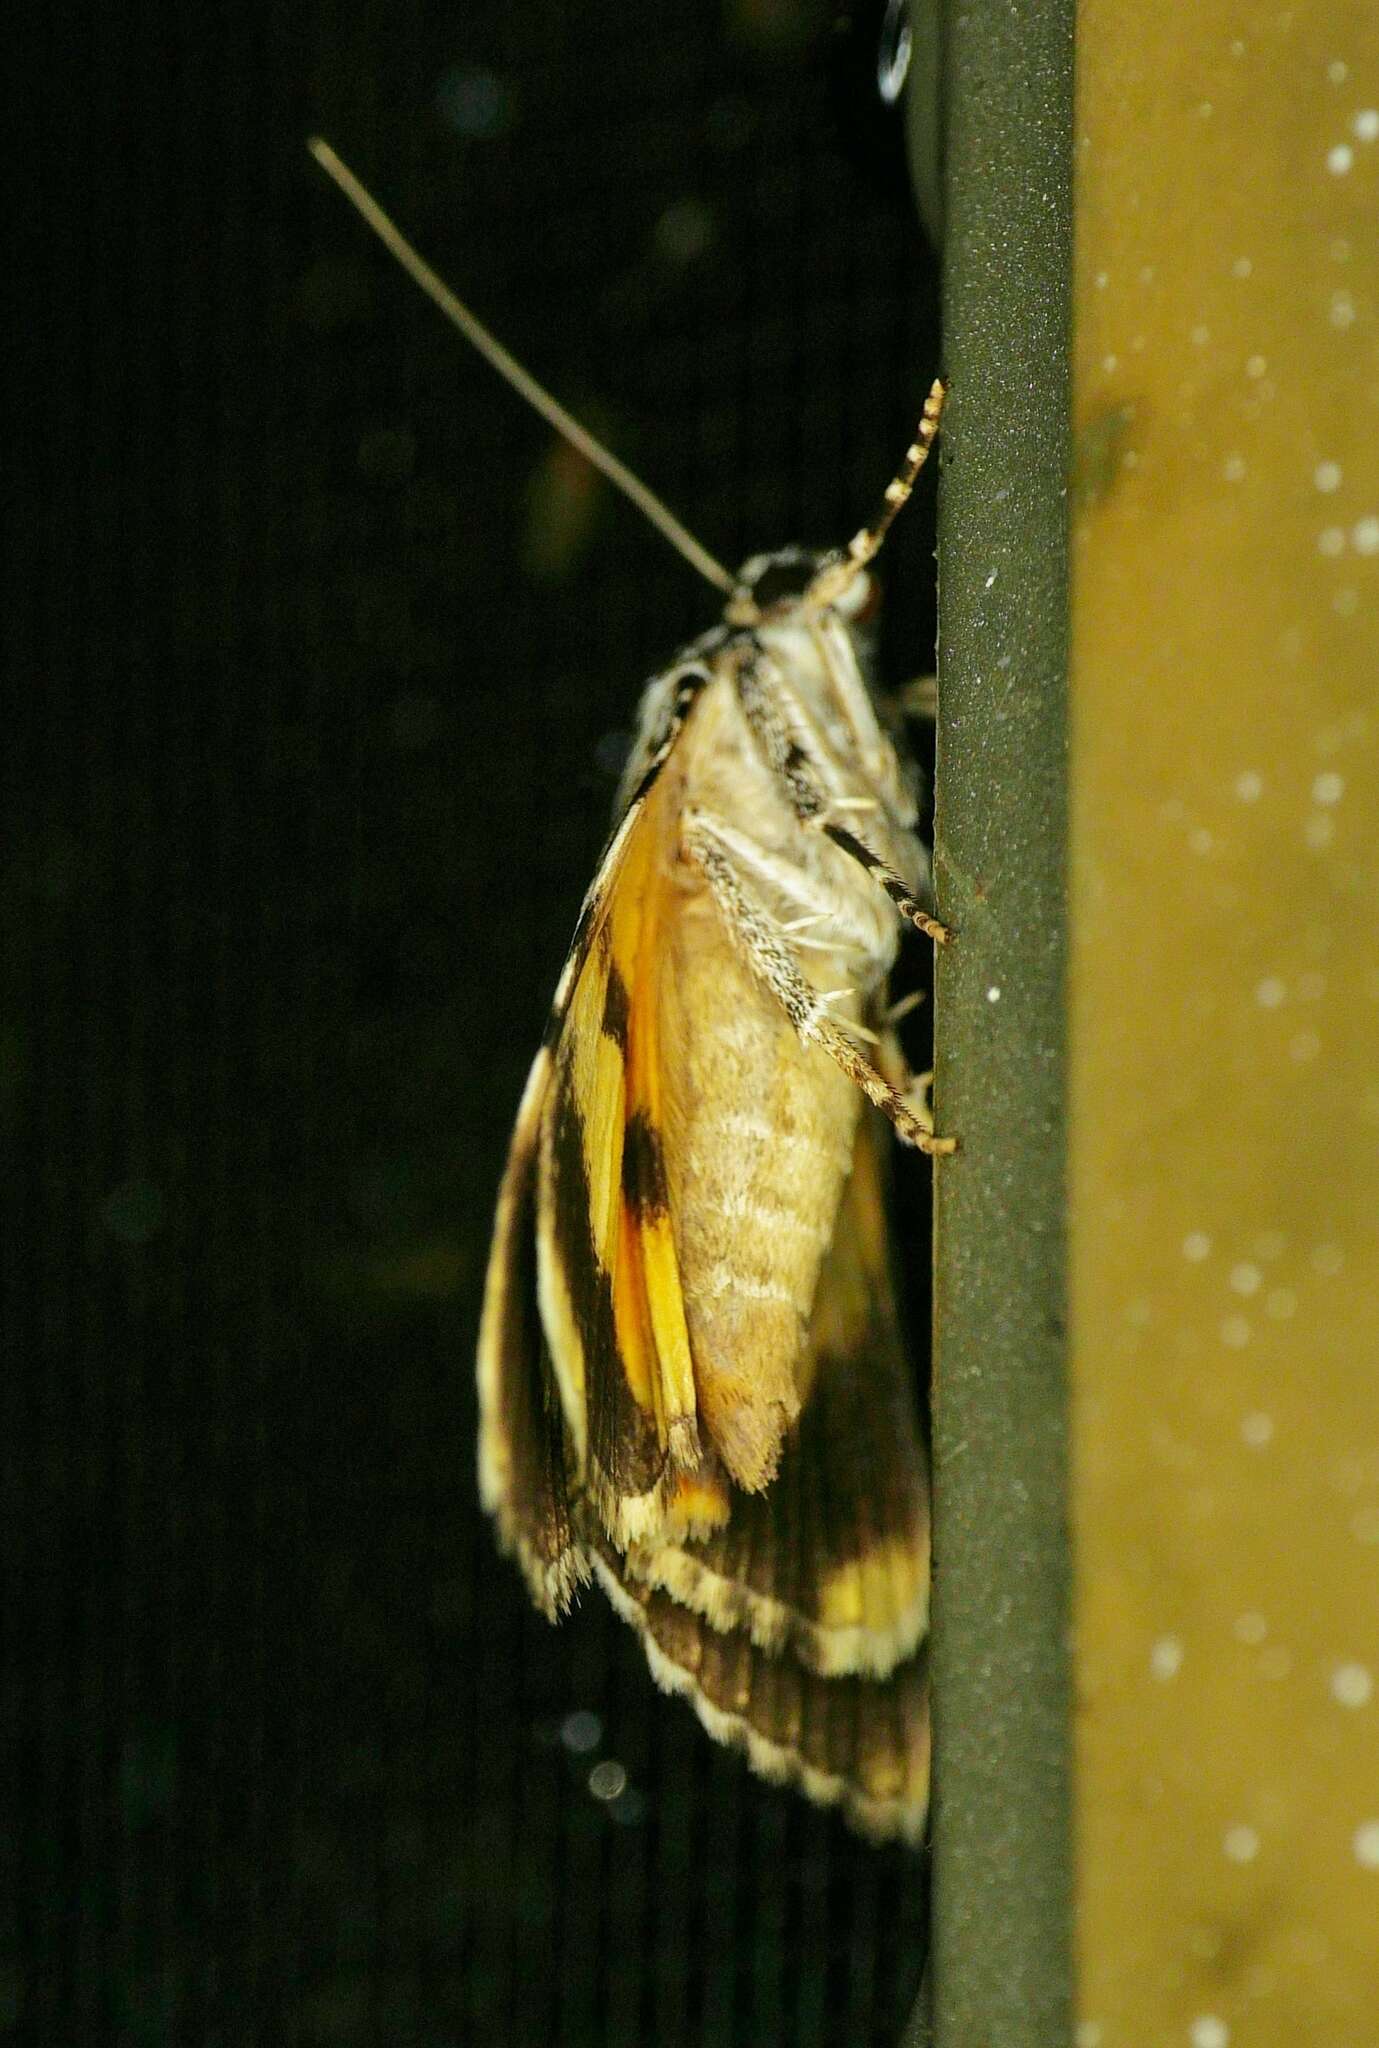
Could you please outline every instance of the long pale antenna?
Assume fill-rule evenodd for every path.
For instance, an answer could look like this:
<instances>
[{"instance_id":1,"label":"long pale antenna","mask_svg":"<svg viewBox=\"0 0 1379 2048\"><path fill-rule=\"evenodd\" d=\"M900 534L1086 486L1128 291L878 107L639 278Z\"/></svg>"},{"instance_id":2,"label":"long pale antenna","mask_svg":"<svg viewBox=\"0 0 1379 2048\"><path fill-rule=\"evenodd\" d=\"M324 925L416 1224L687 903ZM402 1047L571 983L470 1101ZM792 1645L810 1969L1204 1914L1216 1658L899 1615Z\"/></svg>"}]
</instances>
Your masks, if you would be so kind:
<instances>
[{"instance_id":1,"label":"long pale antenna","mask_svg":"<svg viewBox=\"0 0 1379 2048\"><path fill-rule=\"evenodd\" d=\"M505 348L442 281L326 141L313 136L307 145L312 155L412 279L500 375L578 451L619 489L697 572L722 591L733 592L737 580L686 529L663 502L559 404Z\"/></svg>"}]
</instances>

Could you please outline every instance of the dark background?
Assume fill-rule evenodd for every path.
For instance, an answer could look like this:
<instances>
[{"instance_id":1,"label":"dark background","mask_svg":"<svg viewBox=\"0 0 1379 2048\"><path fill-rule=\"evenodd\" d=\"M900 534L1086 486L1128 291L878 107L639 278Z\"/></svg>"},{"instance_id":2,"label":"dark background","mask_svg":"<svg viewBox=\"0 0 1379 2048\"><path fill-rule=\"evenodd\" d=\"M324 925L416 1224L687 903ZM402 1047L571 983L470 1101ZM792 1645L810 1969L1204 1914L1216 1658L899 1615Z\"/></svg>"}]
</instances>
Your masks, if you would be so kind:
<instances>
[{"instance_id":1,"label":"dark background","mask_svg":"<svg viewBox=\"0 0 1379 2048\"><path fill-rule=\"evenodd\" d=\"M0 2034L17 2042L489 2048L489 2044L860 2043L893 2038L922 1960L922 1866L753 1781L651 1685L635 1643L593 1594L558 1633L530 1614L475 1505L471 1358L488 1228L509 1122L606 817L639 683L716 614L717 598L493 379L389 262L304 153L307 132L325 133L506 342L648 477L716 554L846 538L894 469L936 360L932 270L911 214L896 140L866 88L870 31L789 0L265 6L217 10L164 3L50 16L7 118L24 167L8 194L18 312L8 382L0 1111L5 1118L4 1735L11 1764ZM928 494L888 550L890 679L925 668L933 632ZM621 1798L595 1798L589 1770L611 1758L628 1773Z\"/></svg>"}]
</instances>

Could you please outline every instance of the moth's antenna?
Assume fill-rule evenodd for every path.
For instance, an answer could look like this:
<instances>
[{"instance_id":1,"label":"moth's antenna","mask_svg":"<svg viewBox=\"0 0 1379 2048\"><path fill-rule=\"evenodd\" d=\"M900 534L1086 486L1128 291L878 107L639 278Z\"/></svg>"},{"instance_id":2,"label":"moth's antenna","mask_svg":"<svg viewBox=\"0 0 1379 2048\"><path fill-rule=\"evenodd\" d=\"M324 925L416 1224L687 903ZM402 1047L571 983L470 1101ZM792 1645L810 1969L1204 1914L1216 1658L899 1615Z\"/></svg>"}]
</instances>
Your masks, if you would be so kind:
<instances>
[{"instance_id":1,"label":"moth's antenna","mask_svg":"<svg viewBox=\"0 0 1379 2048\"><path fill-rule=\"evenodd\" d=\"M901 508L907 501L937 435L946 392L943 382L936 378L925 402L915 441L909 446L900 470L887 487L874 520L858 531L839 556L825 563L804 594L804 602L810 606L832 604L862 568L876 556Z\"/></svg>"},{"instance_id":2,"label":"moth's antenna","mask_svg":"<svg viewBox=\"0 0 1379 2048\"><path fill-rule=\"evenodd\" d=\"M488 330L434 272L330 146L319 137L308 140L309 151L407 273L488 362L508 382L568 441L615 485L707 581L725 592L733 592L737 580L699 543L652 492L558 403Z\"/></svg>"}]
</instances>

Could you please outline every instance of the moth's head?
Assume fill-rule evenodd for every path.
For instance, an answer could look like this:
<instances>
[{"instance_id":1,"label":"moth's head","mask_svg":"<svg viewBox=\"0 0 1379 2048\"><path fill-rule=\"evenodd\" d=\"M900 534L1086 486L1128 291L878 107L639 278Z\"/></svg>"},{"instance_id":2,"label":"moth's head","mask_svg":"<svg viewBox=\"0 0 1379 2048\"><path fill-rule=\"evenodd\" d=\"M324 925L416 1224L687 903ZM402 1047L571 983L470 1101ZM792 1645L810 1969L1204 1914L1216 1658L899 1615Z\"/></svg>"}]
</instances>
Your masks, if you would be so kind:
<instances>
[{"instance_id":1,"label":"moth's head","mask_svg":"<svg viewBox=\"0 0 1379 2048\"><path fill-rule=\"evenodd\" d=\"M837 551L816 551L795 546L750 557L739 570L725 613L730 625L754 625L780 619L803 606L825 603L850 623L861 623L874 613L881 597L876 579L864 568L858 567L839 585L836 572L843 559ZM828 594L817 589L820 577L830 571Z\"/></svg>"}]
</instances>

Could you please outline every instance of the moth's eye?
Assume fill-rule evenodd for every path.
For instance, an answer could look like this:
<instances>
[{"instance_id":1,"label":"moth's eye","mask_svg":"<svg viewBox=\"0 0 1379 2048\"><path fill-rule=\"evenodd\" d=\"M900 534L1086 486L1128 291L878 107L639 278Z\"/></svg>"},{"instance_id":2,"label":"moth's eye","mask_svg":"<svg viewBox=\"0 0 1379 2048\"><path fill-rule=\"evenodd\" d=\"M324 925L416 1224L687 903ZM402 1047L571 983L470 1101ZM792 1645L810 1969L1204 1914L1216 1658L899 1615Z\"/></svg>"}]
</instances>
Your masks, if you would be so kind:
<instances>
[{"instance_id":1,"label":"moth's eye","mask_svg":"<svg viewBox=\"0 0 1379 2048\"><path fill-rule=\"evenodd\" d=\"M766 563L751 581L752 596L760 611L765 612L776 606L798 601L808 587L817 567L817 558L801 554L797 557L777 558Z\"/></svg>"}]
</instances>

